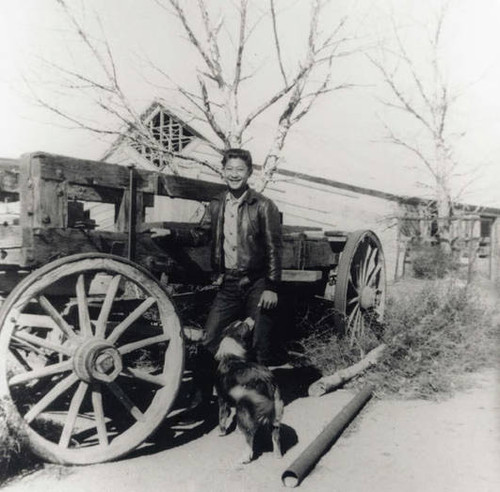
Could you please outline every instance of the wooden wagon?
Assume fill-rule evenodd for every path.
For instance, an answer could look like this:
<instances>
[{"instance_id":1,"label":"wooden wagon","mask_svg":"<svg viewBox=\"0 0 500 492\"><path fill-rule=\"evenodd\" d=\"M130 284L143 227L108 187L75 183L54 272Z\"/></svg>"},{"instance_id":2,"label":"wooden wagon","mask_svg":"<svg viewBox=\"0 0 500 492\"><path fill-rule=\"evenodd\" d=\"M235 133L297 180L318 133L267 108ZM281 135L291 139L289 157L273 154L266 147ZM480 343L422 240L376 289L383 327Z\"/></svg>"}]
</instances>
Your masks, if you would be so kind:
<instances>
[{"instance_id":1,"label":"wooden wagon","mask_svg":"<svg viewBox=\"0 0 500 492\"><path fill-rule=\"evenodd\" d=\"M0 194L3 202L19 204L19 218L12 217L0 226L0 291L5 297L0 313L0 395L13 403L33 450L45 459L59 463L84 464L108 461L122 456L141 444L155 431L172 409L183 377L185 337L176 308L177 297L187 293L174 290L173 285L209 286L211 281L209 247L161 249L146 231L152 225L144 223L146 207L152 207L157 195L206 202L223 189L222 185L99 162L36 153L26 155L18 162L0 167ZM307 284L309 293L328 299L343 316L344 323L352 333L360 332L368 317L379 319L384 315L385 273L382 246L372 231L339 232L284 226L283 281L294 289ZM101 230L89 215L84 202L109 204L114 223L112 230ZM162 223L166 227L190 227L194 224Z\"/></svg>"}]
</instances>

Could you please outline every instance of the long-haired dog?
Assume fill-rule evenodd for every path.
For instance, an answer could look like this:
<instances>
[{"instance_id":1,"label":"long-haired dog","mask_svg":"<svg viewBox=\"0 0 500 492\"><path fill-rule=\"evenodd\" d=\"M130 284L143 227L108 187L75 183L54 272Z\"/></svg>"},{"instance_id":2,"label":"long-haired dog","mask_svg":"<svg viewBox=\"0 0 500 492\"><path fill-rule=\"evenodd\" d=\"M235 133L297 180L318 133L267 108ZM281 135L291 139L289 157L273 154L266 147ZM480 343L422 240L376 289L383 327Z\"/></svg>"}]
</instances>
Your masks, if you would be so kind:
<instances>
[{"instance_id":1,"label":"long-haired dog","mask_svg":"<svg viewBox=\"0 0 500 492\"><path fill-rule=\"evenodd\" d=\"M219 405L219 426L221 435L227 434L232 407L234 408L238 427L245 437L247 448L241 460L242 463L248 463L254 458L254 438L258 429L262 427L269 429L271 433L274 453L276 457L281 457L280 437L280 424L282 419L284 406L272 372L266 367L247 360L247 354L251 344L254 321L250 317L243 321L236 321L227 327L215 357L218 364L215 381Z\"/></svg>"}]
</instances>

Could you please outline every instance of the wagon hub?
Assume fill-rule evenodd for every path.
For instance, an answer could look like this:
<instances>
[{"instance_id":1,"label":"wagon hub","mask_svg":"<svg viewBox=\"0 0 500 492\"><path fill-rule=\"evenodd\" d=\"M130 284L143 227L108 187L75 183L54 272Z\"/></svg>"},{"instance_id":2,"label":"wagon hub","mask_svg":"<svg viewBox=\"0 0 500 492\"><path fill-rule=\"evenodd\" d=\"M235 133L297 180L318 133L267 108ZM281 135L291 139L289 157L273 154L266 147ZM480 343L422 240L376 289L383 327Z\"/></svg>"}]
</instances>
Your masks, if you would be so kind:
<instances>
[{"instance_id":1,"label":"wagon hub","mask_svg":"<svg viewBox=\"0 0 500 492\"><path fill-rule=\"evenodd\" d=\"M377 295L377 291L374 287L366 286L362 288L360 298L360 304L362 309L367 310L371 309L371 308L375 307L376 303Z\"/></svg>"},{"instance_id":2,"label":"wagon hub","mask_svg":"<svg viewBox=\"0 0 500 492\"><path fill-rule=\"evenodd\" d=\"M122 370L123 366L120 354L112 345L104 341L92 339L82 344L76 351L73 362L76 375L82 380L88 382L93 382L97 381L106 382L113 382Z\"/></svg>"}]
</instances>

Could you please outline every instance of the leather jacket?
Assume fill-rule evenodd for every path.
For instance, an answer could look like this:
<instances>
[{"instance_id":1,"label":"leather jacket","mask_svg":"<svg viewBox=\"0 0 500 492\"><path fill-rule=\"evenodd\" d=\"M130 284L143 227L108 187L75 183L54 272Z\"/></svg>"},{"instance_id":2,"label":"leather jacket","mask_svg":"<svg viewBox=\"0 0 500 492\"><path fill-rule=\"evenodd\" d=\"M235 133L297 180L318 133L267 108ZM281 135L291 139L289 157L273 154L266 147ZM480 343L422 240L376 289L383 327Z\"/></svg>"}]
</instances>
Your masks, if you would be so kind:
<instances>
[{"instance_id":1,"label":"leather jacket","mask_svg":"<svg viewBox=\"0 0 500 492\"><path fill-rule=\"evenodd\" d=\"M266 281L266 289L274 290L281 279L282 240L280 214L275 204L268 198L249 188L238 209L238 229L237 244L238 272L243 276L247 276L251 279L265 277ZM224 273L223 226L227 190L211 201L199 226L189 231L190 239L185 236L182 242L197 246L211 242L211 251L212 267L216 273Z\"/></svg>"}]
</instances>

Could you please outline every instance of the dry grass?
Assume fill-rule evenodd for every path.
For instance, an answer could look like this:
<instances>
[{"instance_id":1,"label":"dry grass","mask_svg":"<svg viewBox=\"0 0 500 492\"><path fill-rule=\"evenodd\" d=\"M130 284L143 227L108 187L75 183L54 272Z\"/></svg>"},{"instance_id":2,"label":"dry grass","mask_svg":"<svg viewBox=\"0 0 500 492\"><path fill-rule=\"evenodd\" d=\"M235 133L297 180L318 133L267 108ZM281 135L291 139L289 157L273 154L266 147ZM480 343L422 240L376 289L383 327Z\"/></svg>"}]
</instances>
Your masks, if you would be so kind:
<instances>
[{"instance_id":1,"label":"dry grass","mask_svg":"<svg viewBox=\"0 0 500 492\"><path fill-rule=\"evenodd\" d=\"M28 448L24 438L23 425L14 409L11 400L5 397L0 399L0 485L13 476L24 472L37 466L39 462L31 453Z\"/></svg>"},{"instance_id":2,"label":"dry grass","mask_svg":"<svg viewBox=\"0 0 500 492\"><path fill-rule=\"evenodd\" d=\"M332 327L319 326L314 323L308 335L300 341L307 360L324 374L330 374L359 360L362 351L366 352L382 341L388 345L383 358L379 364L352 384L356 385L367 381L375 383L379 394L411 398L438 398L448 395L465 384L464 375L495 364L498 359L498 341L500 334L500 313L492 301L491 285L466 285L454 277L426 282L414 280L397 283L390 289L382 339L377 341L375 330L367 329L364 338L352 347L336 334Z\"/></svg>"},{"instance_id":3,"label":"dry grass","mask_svg":"<svg viewBox=\"0 0 500 492\"><path fill-rule=\"evenodd\" d=\"M325 375L357 362L361 356L383 341L389 346L380 364L350 384L357 385L370 381L376 384L378 394L412 398L439 398L462 386L466 374L494 364L498 359L500 331L500 311L495 304L500 290L500 286L487 284L466 286L454 277L435 281L425 280L413 280L396 283L390 288L383 335L377 326L366 330L363 338L352 345L334 329L339 316L329 304L308 298L298 307L296 321L298 337L291 344L296 352L302 352L295 363L314 365ZM39 466L40 462L29 453L22 437L22 425L17 419L8 399L0 399L0 485L8 478ZM202 325L209 306L191 305L187 303L178 310L185 323L195 326Z\"/></svg>"}]
</instances>

